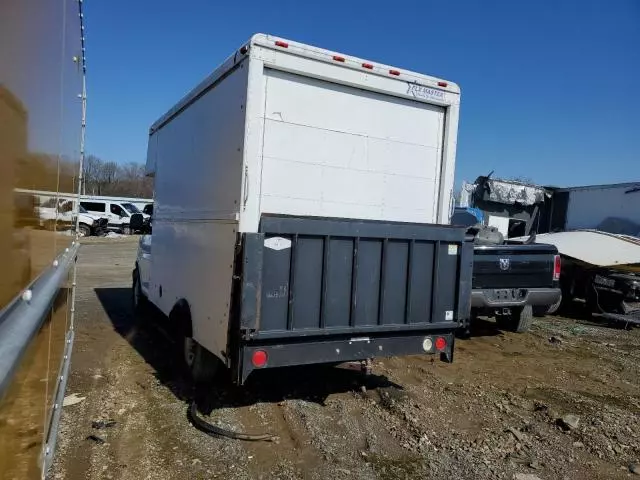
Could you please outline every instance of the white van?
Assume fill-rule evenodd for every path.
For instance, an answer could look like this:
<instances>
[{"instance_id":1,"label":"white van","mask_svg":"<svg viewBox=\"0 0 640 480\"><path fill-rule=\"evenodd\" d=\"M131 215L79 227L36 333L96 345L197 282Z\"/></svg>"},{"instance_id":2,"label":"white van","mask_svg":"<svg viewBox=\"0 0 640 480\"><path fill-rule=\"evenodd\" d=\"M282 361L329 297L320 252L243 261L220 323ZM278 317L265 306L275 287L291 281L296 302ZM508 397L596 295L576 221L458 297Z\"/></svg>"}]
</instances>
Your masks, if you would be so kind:
<instances>
[{"instance_id":1,"label":"white van","mask_svg":"<svg viewBox=\"0 0 640 480\"><path fill-rule=\"evenodd\" d=\"M145 204L140 207L140 204L131 202L121 202L120 205L131 215L136 214L134 213L139 213L143 216L143 220L146 222L150 218L150 214L149 214L140 209L142 208L145 209L147 204Z\"/></svg>"},{"instance_id":2,"label":"white van","mask_svg":"<svg viewBox=\"0 0 640 480\"><path fill-rule=\"evenodd\" d=\"M108 222L107 228L113 231L117 231L123 233L127 233L129 229L130 218L131 214L121 203L101 200L82 200L80 203L89 213L98 214L107 218Z\"/></svg>"}]
</instances>

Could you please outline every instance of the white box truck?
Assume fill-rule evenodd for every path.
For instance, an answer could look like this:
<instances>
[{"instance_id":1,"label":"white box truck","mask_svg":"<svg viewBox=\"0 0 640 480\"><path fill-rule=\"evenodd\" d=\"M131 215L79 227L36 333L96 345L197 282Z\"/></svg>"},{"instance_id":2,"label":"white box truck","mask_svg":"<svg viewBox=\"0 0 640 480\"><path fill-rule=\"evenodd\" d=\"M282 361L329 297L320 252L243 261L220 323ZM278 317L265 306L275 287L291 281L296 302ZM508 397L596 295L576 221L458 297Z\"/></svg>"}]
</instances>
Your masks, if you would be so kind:
<instances>
[{"instance_id":1,"label":"white box truck","mask_svg":"<svg viewBox=\"0 0 640 480\"><path fill-rule=\"evenodd\" d=\"M472 251L462 228L448 226L451 207L460 93L457 85L444 80L258 33L152 126L149 135L147 173L155 177L153 233L142 239L132 280L135 306L149 301L178 325L184 340L185 360L195 378L207 379L220 364L232 370L234 381L241 384L254 369L313 363L337 363L374 357L418 353L438 353L451 360L455 329L469 314Z\"/></svg>"}]
</instances>

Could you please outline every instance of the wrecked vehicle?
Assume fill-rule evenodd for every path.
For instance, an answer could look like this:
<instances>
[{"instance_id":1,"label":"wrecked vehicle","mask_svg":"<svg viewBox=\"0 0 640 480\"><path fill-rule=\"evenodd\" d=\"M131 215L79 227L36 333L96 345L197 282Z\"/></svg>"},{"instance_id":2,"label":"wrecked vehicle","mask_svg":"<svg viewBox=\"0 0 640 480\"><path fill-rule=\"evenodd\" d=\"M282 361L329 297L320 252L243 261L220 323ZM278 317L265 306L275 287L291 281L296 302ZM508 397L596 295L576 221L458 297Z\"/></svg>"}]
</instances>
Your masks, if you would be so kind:
<instances>
[{"instance_id":1,"label":"wrecked vehicle","mask_svg":"<svg viewBox=\"0 0 640 480\"><path fill-rule=\"evenodd\" d=\"M74 209L74 202L63 198L51 198L38 207L37 210L40 220L41 225L50 230L57 226L57 228L75 228L77 220L78 230L80 236L97 236L107 232L107 218L98 214L90 213L81 205L78 206L78 213Z\"/></svg>"},{"instance_id":2,"label":"wrecked vehicle","mask_svg":"<svg viewBox=\"0 0 640 480\"><path fill-rule=\"evenodd\" d=\"M567 306L576 298L585 301L589 313L615 321L630 324L640 324L640 238L623 235L619 235L593 230L576 231L542 234L537 237L538 241L555 245L562 256L562 267L560 281L562 293L562 305Z\"/></svg>"},{"instance_id":3,"label":"wrecked vehicle","mask_svg":"<svg viewBox=\"0 0 640 480\"><path fill-rule=\"evenodd\" d=\"M473 184L463 183L460 205L482 210L487 217L486 225L496 227L512 243L533 243L555 245L562 259L560 277L561 298L548 309L546 313L555 313L562 305L567 306L575 299L585 301L590 314L630 324L640 323L640 300L638 291L640 266L640 238L634 236L638 229L635 222L634 195L638 190L638 184L607 185L561 189L554 187L544 187L517 181L493 179L491 174L477 178ZM597 225L598 230L580 228L575 230L552 233L540 233L559 228L573 228L577 225Z\"/></svg>"},{"instance_id":4,"label":"wrecked vehicle","mask_svg":"<svg viewBox=\"0 0 640 480\"><path fill-rule=\"evenodd\" d=\"M463 182L459 207L475 207L483 212L486 225L497 228L506 239L529 236L533 233L543 231L544 217L548 216L549 205L552 200L552 191L547 188L532 184L513 180L492 179L493 172L486 176L480 176L472 183Z\"/></svg>"},{"instance_id":5,"label":"wrecked vehicle","mask_svg":"<svg viewBox=\"0 0 640 480\"><path fill-rule=\"evenodd\" d=\"M467 234L474 236L474 252L471 307L471 321L479 315L495 317L497 323L503 329L520 333L529 330L534 315L544 315L551 306L558 302L561 296L559 285L560 269L560 258L556 246L540 244L512 244L506 241L496 227L485 225L484 215L477 209L456 208L452 217L452 224L467 226Z\"/></svg>"}]
</instances>

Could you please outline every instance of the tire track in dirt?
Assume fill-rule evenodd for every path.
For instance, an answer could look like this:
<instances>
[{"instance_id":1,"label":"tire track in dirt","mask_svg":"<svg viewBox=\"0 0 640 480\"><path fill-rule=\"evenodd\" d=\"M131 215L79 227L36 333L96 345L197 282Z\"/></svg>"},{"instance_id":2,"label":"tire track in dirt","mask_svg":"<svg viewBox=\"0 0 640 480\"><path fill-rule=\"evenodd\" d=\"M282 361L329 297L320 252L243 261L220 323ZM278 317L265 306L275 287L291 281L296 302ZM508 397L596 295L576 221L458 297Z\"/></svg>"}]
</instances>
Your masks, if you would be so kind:
<instances>
[{"instance_id":1,"label":"tire track in dirt","mask_svg":"<svg viewBox=\"0 0 640 480\"><path fill-rule=\"evenodd\" d=\"M415 478L483 480L512 477L516 473L533 473L546 480L627 478L629 463L640 459L640 394L638 357L640 330L623 332L564 318L537 320L529 334L501 333L487 320L479 337L457 342L456 363L445 364L425 355L375 361L370 378L333 368L309 367L257 372L239 389L222 384L214 386L211 422L238 431L270 431L280 436L279 443L250 443L209 436L195 429L186 418L187 404L193 393L184 380L170 332L160 333L154 318L149 324L137 322L131 311L129 284L136 244L104 244L82 247L79 271L84 285L78 292L78 328L68 392L88 396L84 403L64 409L57 458L52 474L61 480L128 479L297 479L322 480L343 478L393 480ZM557 425L558 415L568 412L580 416L579 428L566 432ZM91 430L91 420L113 418L119 423L108 430ZM84 439L91 432L104 437L104 446Z\"/></svg>"}]
</instances>

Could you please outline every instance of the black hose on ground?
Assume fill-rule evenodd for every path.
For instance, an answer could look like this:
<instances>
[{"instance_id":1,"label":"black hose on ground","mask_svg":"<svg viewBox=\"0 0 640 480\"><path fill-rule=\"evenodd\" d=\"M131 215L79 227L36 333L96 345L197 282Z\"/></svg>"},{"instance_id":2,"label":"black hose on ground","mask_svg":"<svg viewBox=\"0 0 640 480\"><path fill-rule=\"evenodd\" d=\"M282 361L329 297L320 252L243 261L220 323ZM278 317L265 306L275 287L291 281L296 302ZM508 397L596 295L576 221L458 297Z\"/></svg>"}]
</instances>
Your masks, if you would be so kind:
<instances>
[{"instance_id":1,"label":"black hose on ground","mask_svg":"<svg viewBox=\"0 0 640 480\"><path fill-rule=\"evenodd\" d=\"M225 429L211 424L203 419L198 415L198 411L196 402L194 399L189 408L189 414L190 420L195 427L204 432L212 436L220 436L238 440L251 441L274 441L278 438L276 435L268 434L248 434Z\"/></svg>"}]
</instances>

